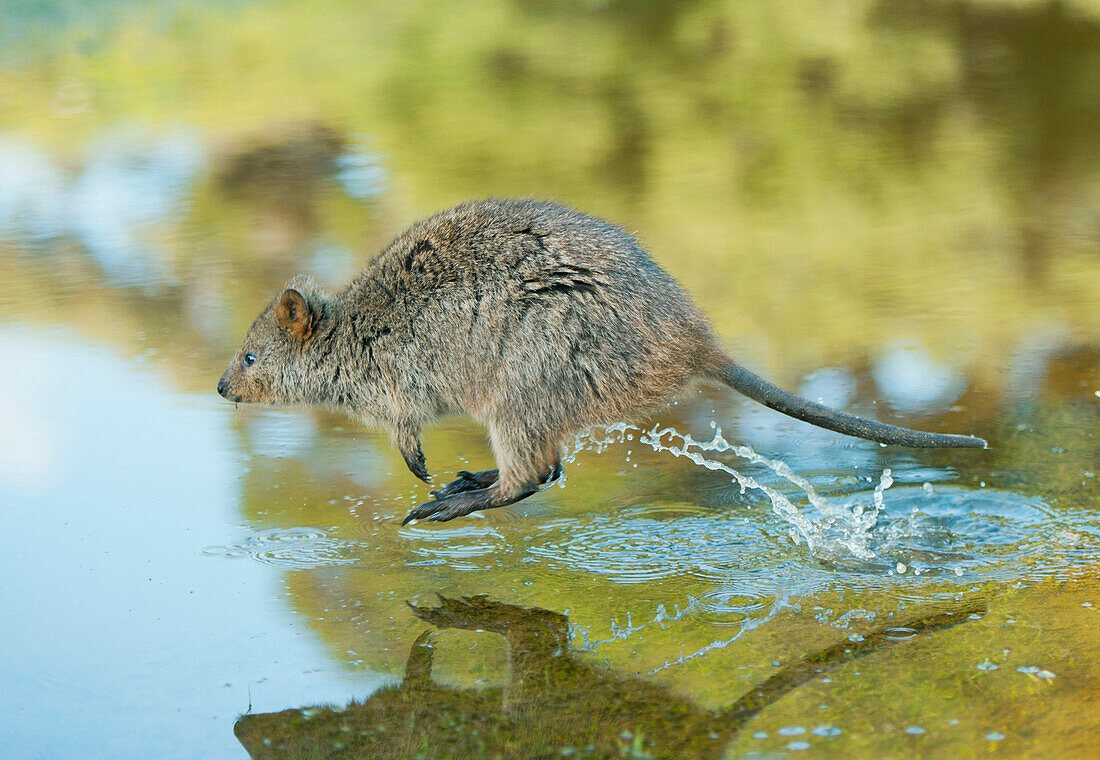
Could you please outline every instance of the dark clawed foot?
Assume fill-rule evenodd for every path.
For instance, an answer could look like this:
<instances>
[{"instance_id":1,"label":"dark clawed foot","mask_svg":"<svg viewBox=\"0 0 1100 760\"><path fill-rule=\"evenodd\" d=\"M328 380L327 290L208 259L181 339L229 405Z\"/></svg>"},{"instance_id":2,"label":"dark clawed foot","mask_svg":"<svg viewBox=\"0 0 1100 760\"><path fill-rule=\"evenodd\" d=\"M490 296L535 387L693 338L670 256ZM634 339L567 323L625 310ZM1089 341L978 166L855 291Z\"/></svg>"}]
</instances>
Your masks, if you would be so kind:
<instances>
[{"instance_id":1,"label":"dark clawed foot","mask_svg":"<svg viewBox=\"0 0 1100 760\"><path fill-rule=\"evenodd\" d=\"M426 460L418 437L415 433L399 428L394 434L394 441L408 468L415 476L425 482L430 482L430 476L426 466Z\"/></svg>"},{"instance_id":2,"label":"dark clawed foot","mask_svg":"<svg viewBox=\"0 0 1100 760\"><path fill-rule=\"evenodd\" d=\"M493 503L489 489L478 489L445 496L442 495L413 509L401 524L405 525L414 520L427 518L433 521L446 521L470 514L476 511L502 505Z\"/></svg>"},{"instance_id":3,"label":"dark clawed foot","mask_svg":"<svg viewBox=\"0 0 1100 760\"><path fill-rule=\"evenodd\" d=\"M456 479L440 489L431 493L437 498L443 498L457 494L487 488L494 484L498 477L498 470L494 469L472 473L468 471L458 471Z\"/></svg>"},{"instance_id":4,"label":"dark clawed foot","mask_svg":"<svg viewBox=\"0 0 1100 760\"><path fill-rule=\"evenodd\" d=\"M416 477L426 483L430 483L430 475L426 467L426 460L424 455L418 446L415 455L406 459L406 462L409 469Z\"/></svg>"}]
</instances>

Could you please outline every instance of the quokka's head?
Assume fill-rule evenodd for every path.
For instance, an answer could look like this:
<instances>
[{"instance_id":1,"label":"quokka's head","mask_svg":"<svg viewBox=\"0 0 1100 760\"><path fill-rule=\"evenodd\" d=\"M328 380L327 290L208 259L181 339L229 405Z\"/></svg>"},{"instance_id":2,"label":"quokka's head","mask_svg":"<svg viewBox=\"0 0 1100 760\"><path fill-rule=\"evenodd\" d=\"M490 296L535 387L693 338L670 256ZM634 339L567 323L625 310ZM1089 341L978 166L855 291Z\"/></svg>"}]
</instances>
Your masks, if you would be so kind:
<instances>
[{"instance_id":1,"label":"quokka's head","mask_svg":"<svg viewBox=\"0 0 1100 760\"><path fill-rule=\"evenodd\" d=\"M308 278L297 277L287 287L253 323L217 385L218 394L233 402L279 404L289 404L308 401L310 379L302 357L324 318L323 297Z\"/></svg>"}]
</instances>

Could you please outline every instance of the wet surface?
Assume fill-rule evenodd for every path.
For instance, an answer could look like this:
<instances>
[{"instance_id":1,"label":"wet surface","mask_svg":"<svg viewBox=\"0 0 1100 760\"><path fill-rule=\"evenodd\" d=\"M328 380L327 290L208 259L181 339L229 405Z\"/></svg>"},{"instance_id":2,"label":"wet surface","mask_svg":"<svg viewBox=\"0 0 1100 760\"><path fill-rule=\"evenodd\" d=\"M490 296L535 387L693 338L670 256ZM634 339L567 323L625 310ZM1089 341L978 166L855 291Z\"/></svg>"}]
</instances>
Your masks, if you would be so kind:
<instances>
[{"instance_id":1,"label":"wet surface","mask_svg":"<svg viewBox=\"0 0 1100 760\"><path fill-rule=\"evenodd\" d=\"M340 1L72 5L60 1L0 12L0 506L7 531L0 581L4 747L12 757L978 757L1091 757L1100 709L1100 162L1100 16L1087 3L861 3L833 12L809 4L563 5L540 9L506 2L375 9ZM384 435L333 413L232 406L214 393L218 376L252 318L296 271L338 284L409 223L453 202L491 194L556 198L624 225L685 285L743 363L804 396L890 423L986 437L989 451L914 451L858 441L798 423L717 388L700 388L655 417L587 433L570 450L563 481L518 504L444 524L399 524L430 490L410 475ZM436 481L493 465L482 429L452 418L427 431L423 446Z\"/></svg>"}]
</instances>

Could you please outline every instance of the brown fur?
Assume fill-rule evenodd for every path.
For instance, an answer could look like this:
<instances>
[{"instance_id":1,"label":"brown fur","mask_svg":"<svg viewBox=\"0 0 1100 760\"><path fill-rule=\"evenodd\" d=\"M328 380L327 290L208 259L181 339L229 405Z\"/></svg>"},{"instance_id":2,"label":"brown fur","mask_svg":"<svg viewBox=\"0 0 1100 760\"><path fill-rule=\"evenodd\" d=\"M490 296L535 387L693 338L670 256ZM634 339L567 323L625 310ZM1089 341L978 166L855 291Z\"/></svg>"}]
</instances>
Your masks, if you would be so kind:
<instances>
[{"instance_id":1,"label":"brown fur","mask_svg":"<svg viewBox=\"0 0 1100 760\"><path fill-rule=\"evenodd\" d=\"M297 277L255 322L219 383L218 392L232 401L309 404L341 409L366 421L386 426L414 475L429 479L418 439L421 428L443 414L466 414L487 426L499 470L463 474L408 516L443 520L520 500L560 473L561 444L590 425L632 419L673 399L697 376L718 378L731 361L684 290L620 228L550 202L487 200L460 205L412 226L395 240L343 289L328 293L306 278Z\"/></svg>"}]
</instances>

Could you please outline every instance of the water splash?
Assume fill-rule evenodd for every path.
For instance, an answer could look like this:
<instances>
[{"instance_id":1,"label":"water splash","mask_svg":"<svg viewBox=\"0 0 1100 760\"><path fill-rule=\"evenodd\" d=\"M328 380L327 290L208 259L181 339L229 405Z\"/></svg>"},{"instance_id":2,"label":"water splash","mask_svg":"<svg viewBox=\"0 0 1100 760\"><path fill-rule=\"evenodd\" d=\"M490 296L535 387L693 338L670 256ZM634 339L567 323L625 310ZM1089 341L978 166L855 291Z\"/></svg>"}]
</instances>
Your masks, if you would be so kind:
<instances>
[{"instance_id":1,"label":"water splash","mask_svg":"<svg viewBox=\"0 0 1100 760\"><path fill-rule=\"evenodd\" d=\"M687 606L681 610L680 605L674 605L675 612L669 613L664 604L658 604L652 620L637 625L633 623L631 613L627 613L627 622L625 626L618 623L617 619L612 618L610 622L610 637L594 641L590 636L591 626L583 627L572 622L569 625L571 639L579 642L579 648L585 651L593 653L597 652L601 646L629 638L635 634L655 625L664 628L666 623L677 622L697 612L699 605L695 599L689 597Z\"/></svg>"},{"instance_id":2,"label":"water splash","mask_svg":"<svg viewBox=\"0 0 1100 760\"><path fill-rule=\"evenodd\" d=\"M825 587L874 586L904 603L952 599L977 582L1015 578L1070 577L1100 557L1100 535L1094 512L1058 510L1037 497L989 487L977 489L943 483L944 470L905 466L897 480L890 469L883 470L872 487L825 496L786 463L765 458L748 447L731 445L717 429L712 439L701 441L668 427L645 430L626 424L598 427L577 438L567 455L570 461L585 449L601 453L613 445L634 442L728 475L734 487L764 495L758 502L771 505L769 520L753 510L735 510L716 520L712 510L673 505L621 508L613 512L547 522L540 527L541 540L527 545L526 556L555 566L598 573L620 584L687 576L719 582L718 588L698 596L702 613L725 621L758 615L776 596L790 592L795 598L813 594ZM775 540L785 527L808 552L792 552ZM731 454L757 469L752 478L729 465Z\"/></svg>"},{"instance_id":3,"label":"water splash","mask_svg":"<svg viewBox=\"0 0 1100 760\"><path fill-rule=\"evenodd\" d=\"M774 513L792 526L792 538L797 542L805 542L811 553L822 559L841 560L853 557L860 560L873 560L877 556L872 547L872 533L885 506L884 493L894 482L890 468L884 469L874 490L870 504L862 503L860 494L845 503L822 496L806 478L795 473L786 462L766 458L747 446L730 444L724 437L720 428L716 427L714 437L709 441L701 441L672 427L643 429L623 422L607 426L596 426L578 436L564 460L571 463L581 451L592 450L601 454L608 446L635 439L656 451L687 459L704 468L729 474L743 495L748 490L759 491L767 497ZM717 459L709 458L709 454L731 454L751 464L763 466L802 491L808 503L820 516L815 518L803 513L787 495Z\"/></svg>"},{"instance_id":4,"label":"water splash","mask_svg":"<svg viewBox=\"0 0 1100 760\"><path fill-rule=\"evenodd\" d=\"M744 635L768 622L780 612L788 607L790 600L787 596L782 596L775 599L767 613L757 618L748 618L740 622L737 632L728 638L716 640L692 652L670 661L666 660L665 663L648 671L649 676L706 655L712 651L730 646Z\"/></svg>"}]
</instances>

